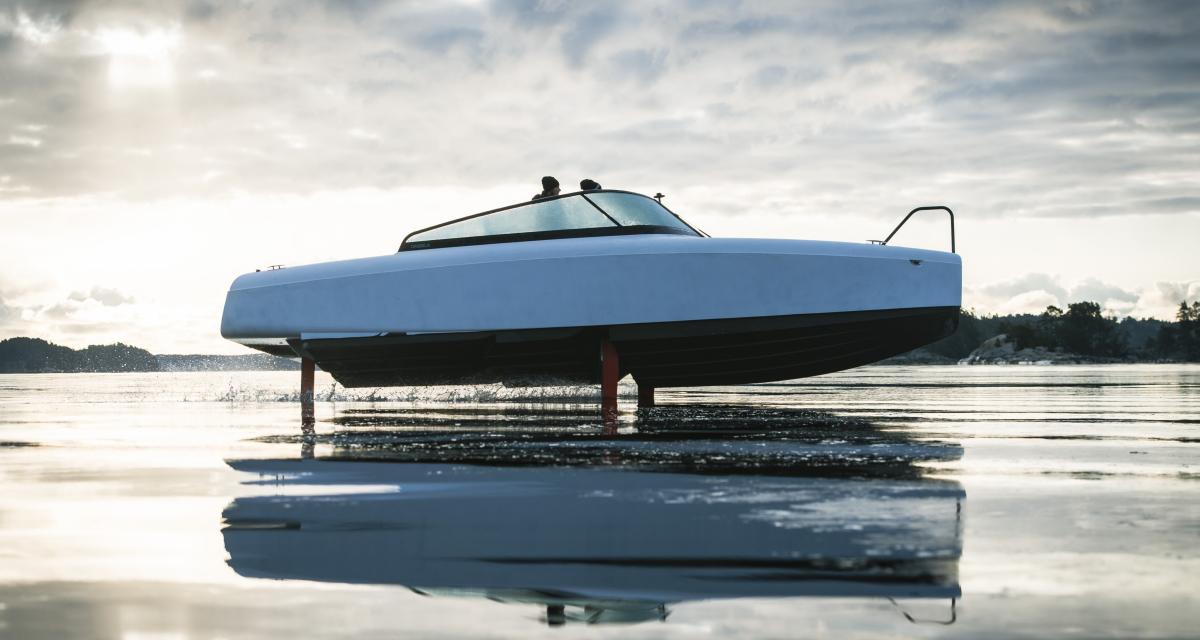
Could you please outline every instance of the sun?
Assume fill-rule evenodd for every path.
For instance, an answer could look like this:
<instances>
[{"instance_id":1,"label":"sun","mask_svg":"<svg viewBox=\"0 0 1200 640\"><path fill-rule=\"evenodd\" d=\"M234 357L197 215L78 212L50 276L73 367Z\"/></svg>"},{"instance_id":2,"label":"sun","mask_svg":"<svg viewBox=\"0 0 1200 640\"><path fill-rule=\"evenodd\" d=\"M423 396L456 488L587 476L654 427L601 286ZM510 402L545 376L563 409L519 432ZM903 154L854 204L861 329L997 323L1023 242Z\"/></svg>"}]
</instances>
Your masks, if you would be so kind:
<instances>
[{"instance_id":1,"label":"sun","mask_svg":"<svg viewBox=\"0 0 1200 640\"><path fill-rule=\"evenodd\" d=\"M180 31L178 25L166 28L146 30L123 28L103 29L97 33L97 38L105 55L109 58L109 83L115 88L158 88L171 85L174 81L173 57L180 43Z\"/></svg>"}]
</instances>

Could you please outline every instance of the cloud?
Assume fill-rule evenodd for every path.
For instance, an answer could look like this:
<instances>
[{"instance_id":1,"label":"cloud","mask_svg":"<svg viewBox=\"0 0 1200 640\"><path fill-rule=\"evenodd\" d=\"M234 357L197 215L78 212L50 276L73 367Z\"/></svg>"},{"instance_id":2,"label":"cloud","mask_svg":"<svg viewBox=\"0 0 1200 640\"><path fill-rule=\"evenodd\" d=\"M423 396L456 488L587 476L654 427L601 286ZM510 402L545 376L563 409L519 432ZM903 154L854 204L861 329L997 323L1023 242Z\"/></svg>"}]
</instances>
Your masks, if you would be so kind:
<instances>
[{"instance_id":1,"label":"cloud","mask_svg":"<svg viewBox=\"0 0 1200 640\"><path fill-rule=\"evenodd\" d=\"M131 340L128 336L137 334L142 330L140 312L133 297L113 288L94 287L88 292L74 291L63 297L51 285L28 286L19 290L0 288L0 338L21 335L70 342L69 336L93 335L102 340ZM20 303L12 302L14 294Z\"/></svg>"},{"instance_id":2,"label":"cloud","mask_svg":"<svg viewBox=\"0 0 1200 640\"><path fill-rule=\"evenodd\" d=\"M1021 293L1009 299L996 308L995 313L1000 314L1040 314L1050 305L1061 306L1060 298L1049 292L1042 290L1035 290Z\"/></svg>"},{"instance_id":3,"label":"cloud","mask_svg":"<svg viewBox=\"0 0 1200 640\"><path fill-rule=\"evenodd\" d=\"M1072 301L1086 300L1099 302L1103 304L1113 301L1125 303L1134 303L1139 299L1139 295L1135 292L1128 291L1116 286L1104 283L1094 278L1088 278L1071 288L1070 297Z\"/></svg>"},{"instance_id":4,"label":"cloud","mask_svg":"<svg viewBox=\"0 0 1200 640\"><path fill-rule=\"evenodd\" d=\"M1058 276L1042 273L1028 273L1012 279L976 287L964 287L964 306L984 315L995 315L1033 313L1042 313L1050 304L1064 309L1069 301L1068 288L1064 286Z\"/></svg>"},{"instance_id":5,"label":"cloud","mask_svg":"<svg viewBox=\"0 0 1200 640\"><path fill-rule=\"evenodd\" d=\"M1200 300L1200 281L1172 282L1158 282L1154 286L1131 290L1092 278L1087 278L1067 287L1059 276L1041 273L1030 273L1011 280L978 287L967 287L964 292L964 306L984 314L1041 313L1049 304L1065 309L1070 303L1090 301L1099 303L1106 315L1173 319L1179 304L1185 301Z\"/></svg>"},{"instance_id":6,"label":"cloud","mask_svg":"<svg viewBox=\"0 0 1200 640\"><path fill-rule=\"evenodd\" d=\"M131 296L125 295L116 289L99 287L94 287L87 293L76 291L69 294L68 299L72 301L81 302L85 302L88 300L94 300L105 306L117 306L134 303L135 299Z\"/></svg>"},{"instance_id":7,"label":"cloud","mask_svg":"<svg viewBox=\"0 0 1200 640\"><path fill-rule=\"evenodd\" d=\"M1177 305L1178 303L1200 300L1200 281L1191 281L1187 282L1160 282L1156 284L1156 290L1163 299L1171 302Z\"/></svg>"},{"instance_id":8,"label":"cloud","mask_svg":"<svg viewBox=\"0 0 1200 640\"><path fill-rule=\"evenodd\" d=\"M607 76L611 79L618 82L628 79L634 80L643 85L649 84L660 77L666 72L668 52L662 49L631 49L614 53L607 61Z\"/></svg>"},{"instance_id":9,"label":"cloud","mask_svg":"<svg viewBox=\"0 0 1200 640\"><path fill-rule=\"evenodd\" d=\"M0 198L49 198L108 193L131 199L238 193L270 194L418 184L508 184L544 174L548 168L585 173L615 186L652 178L657 184L759 184L794 183L806 187L784 205L838 198L865 212L888 210L896 198L948 201L975 216L1071 217L1195 213L1194 147L1183 134L1197 126L1200 5L1185 3L1083 3L1079 12L1039 3L897 5L883 1L847 7L840 3L577 3L529 0L468 3L27 3L0 10L0 101L0 161L11 181ZM178 33L178 42L154 62L128 55L157 33ZM368 130L389 144L384 150L344 135L347 130ZM20 128L35 122L47 127L35 133Z\"/></svg>"},{"instance_id":10,"label":"cloud","mask_svg":"<svg viewBox=\"0 0 1200 640\"><path fill-rule=\"evenodd\" d=\"M54 320L65 320L71 317L80 307L77 305L69 303L60 303L37 310L40 316Z\"/></svg>"},{"instance_id":11,"label":"cloud","mask_svg":"<svg viewBox=\"0 0 1200 640\"><path fill-rule=\"evenodd\" d=\"M1163 319L1174 319L1181 303L1192 302L1200 300L1200 280L1183 282L1159 282L1153 287L1142 292L1134 306L1128 311L1128 315L1136 317L1155 317Z\"/></svg>"},{"instance_id":12,"label":"cloud","mask_svg":"<svg viewBox=\"0 0 1200 640\"><path fill-rule=\"evenodd\" d=\"M24 320L28 310L22 305L14 302L7 291L3 287L3 282L0 282L0 340L19 335L23 335L26 324Z\"/></svg>"},{"instance_id":13,"label":"cloud","mask_svg":"<svg viewBox=\"0 0 1200 640\"><path fill-rule=\"evenodd\" d=\"M81 323L71 323L58 326L56 330L64 334L77 335L105 335L107 336L128 334L130 327L128 324L115 322L85 322Z\"/></svg>"},{"instance_id":14,"label":"cloud","mask_svg":"<svg viewBox=\"0 0 1200 640\"><path fill-rule=\"evenodd\" d=\"M1043 273L1029 273L1009 281L988 285L982 288L982 293L992 298L1014 298L1027 293L1037 291L1043 292L1053 297L1057 301L1050 304L1059 304L1068 297L1067 289L1060 284L1058 277Z\"/></svg>"},{"instance_id":15,"label":"cloud","mask_svg":"<svg viewBox=\"0 0 1200 640\"><path fill-rule=\"evenodd\" d=\"M12 327L22 319L26 308L17 302L31 288L28 284L23 287L15 287L4 277L0 275L0 331Z\"/></svg>"},{"instance_id":16,"label":"cloud","mask_svg":"<svg viewBox=\"0 0 1200 640\"><path fill-rule=\"evenodd\" d=\"M616 12L603 9L599 9L583 15L561 36L562 49L567 62L570 67L577 70L583 70L589 54L595 46L609 35L618 27L620 22Z\"/></svg>"},{"instance_id":17,"label":"cloud","mask_svg":"<svg viewBox=\"0 0 1200 640\"><path fill-rule=\"evenodd\" d=\"M18 319L20 316L20 310L18 307L10 306L6 303L3 297L0 297L0 327L2 327L10 321Z\"/></svg>"},{"instance_id":18,"label":"cloud","mask_svg":"<svg viewBox=\"0 0 1200 640\"><path fill-rule=\"evenodd\" d=\"M134 298L115 289L96 286L87 292L73 291L63 301L29 307L28 311L40 333L47 331L77 335L92 333L111 333L122 327L128 332L136 331L137 310L133 308Z\"/></svg>"}]
</instances>

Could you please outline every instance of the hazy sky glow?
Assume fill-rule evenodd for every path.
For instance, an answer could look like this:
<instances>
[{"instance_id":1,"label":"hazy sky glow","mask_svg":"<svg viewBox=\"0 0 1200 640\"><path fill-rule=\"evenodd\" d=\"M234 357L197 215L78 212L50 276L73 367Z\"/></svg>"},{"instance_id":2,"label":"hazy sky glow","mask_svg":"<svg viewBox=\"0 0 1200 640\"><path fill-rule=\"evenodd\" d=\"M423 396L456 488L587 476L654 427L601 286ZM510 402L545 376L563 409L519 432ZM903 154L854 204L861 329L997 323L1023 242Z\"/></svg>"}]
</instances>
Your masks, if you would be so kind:
<instances>
[{"instance_id":1,"label":"hazy sky glow","mask_svg":"<svg viewBox=\"0 0 1200 640\"><path fill-rule=\"evenodd\" d=\"M1200 296L1200 2L867 3L482 1L478 2L0 2L0 337L31 334L74 346L121 340L162 352L241 352L217 335L223 293L234 276L254 268L389 253L407 232L436 221L526 199L547 172L570 184L591 176L606 186L666 194L671 207L711 234L861 240L881 237L912 206L945 203L958 212L967 305L984 312L1031 311L1084 298L1100 301L1113 313L1168 317L1181 299ZM943 220L933 217L901 240L934 247L947 245Z\"/></svg>"}]
</instances>

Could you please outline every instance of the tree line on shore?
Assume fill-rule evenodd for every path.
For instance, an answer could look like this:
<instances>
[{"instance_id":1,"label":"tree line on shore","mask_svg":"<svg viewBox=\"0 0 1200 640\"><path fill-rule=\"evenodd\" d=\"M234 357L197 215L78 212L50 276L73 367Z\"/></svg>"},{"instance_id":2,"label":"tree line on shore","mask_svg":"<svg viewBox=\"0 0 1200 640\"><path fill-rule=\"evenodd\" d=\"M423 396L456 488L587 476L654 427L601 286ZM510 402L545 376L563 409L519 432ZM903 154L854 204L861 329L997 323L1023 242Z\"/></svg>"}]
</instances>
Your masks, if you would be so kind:
<instances>
[{"instance_id":1,"label":"tree line on shore","mask_svg":"<svg viewBox=\"0 0 1200 640\"><path fill-rule=\"evenodd\" d=\"M112 372L159 371L158 362L154 355L143 349L120 343L105 345L93 345L77 350L35 338L18 337L0 341L0 373L69 372Z\"/></svg>"},{"instance_id":2,"label":"tree line on shore","mask_svg":"<svg viewBox=\"0 0 1200 640\"><path fill-rule=\"evenodd\" d=\"M966 357L986 339L1005 333L1018 349L1036 348L1100 359L1144 361L1200 362L1200 301L1181 303L1174 322L1154 319L1119 318L1103 315L1099 304L1090 300L1068 304L1065 310L1053 305L1040 314L1028 314L997 316L979 316L964 310L956 333L926 348L929 352L956 360Z\"/></svg>"},{"instance_id":3,"label":"tree line on shore","mask_svg":"<svg viewBox=\"0 0 1200 640\"><path fill-rule=\"evenodd\" d=\"M174 355L155 355L143 349L120 343L105 345L94 345L77 350L35 338L19 337L0 341L0 373L113 372L277 370L299 369L299 365L292 360L258 353L239 355L208 355L196 354Z\"/></svg>"}]
</instances>

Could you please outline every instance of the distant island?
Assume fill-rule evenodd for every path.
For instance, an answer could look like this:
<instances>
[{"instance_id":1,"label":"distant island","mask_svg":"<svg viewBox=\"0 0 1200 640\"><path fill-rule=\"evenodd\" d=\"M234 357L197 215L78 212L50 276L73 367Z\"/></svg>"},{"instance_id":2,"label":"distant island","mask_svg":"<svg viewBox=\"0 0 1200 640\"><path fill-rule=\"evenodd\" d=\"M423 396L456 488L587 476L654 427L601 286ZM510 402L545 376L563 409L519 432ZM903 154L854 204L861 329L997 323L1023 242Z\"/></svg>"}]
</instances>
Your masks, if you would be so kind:
<instances>
[{"instance_id":1,"label":"distant island","mask_svg":"<svg viewBox=\"0 0 1200 640\"><path fill-rule=\"evenodd\" d=\"M0 341L0 373L64 373L87 372L229 371L298 370L300 365L295 360L263 354L224 355L180 354L156 355L140 348L120 343L105 345L94 345L78 350L48 342L37 338L18 337Z\"/></svg>"},{"instance_id":2,"label":"distant island","mask_svg":"<svg viewBox=\"0 0 1200 640\"><path fill-rule=\"evenodd\" d=\"M1069 304L1066 310L1051 305L1041 314L978 316L964 309L956 333L934 344L885 360L881 364L941 364L1090 363L1200 362L1200 301L1181 303L1174 322L1150 319L1103 317L1099 303L1087 301ZM157 355L127 344L94 345L78 350L34 338L20 337L0 341L0 373L236 371L299 370L298 360L262 354L228 355L180 354Z\"/></svg>"}]
</instances>

